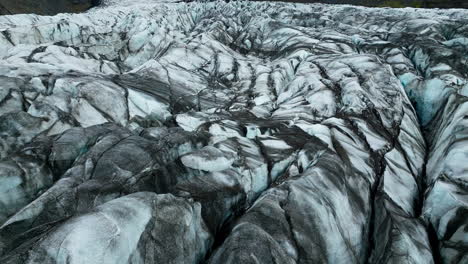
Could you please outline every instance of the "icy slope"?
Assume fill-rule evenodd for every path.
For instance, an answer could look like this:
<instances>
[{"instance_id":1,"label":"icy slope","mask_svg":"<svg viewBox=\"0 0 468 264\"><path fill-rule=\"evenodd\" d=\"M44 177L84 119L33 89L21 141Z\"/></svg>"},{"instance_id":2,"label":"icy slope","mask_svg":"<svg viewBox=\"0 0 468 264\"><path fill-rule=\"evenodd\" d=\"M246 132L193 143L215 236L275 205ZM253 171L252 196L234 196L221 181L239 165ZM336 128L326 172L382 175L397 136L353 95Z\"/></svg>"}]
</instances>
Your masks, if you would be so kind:
<instances>
[{"instance_id":1,"label":"icy slope","mask_svg":"<svg viewBox=\"0 0 468 264\"><path fill-rule=\"evenodd\" d=\"M0 17L0 263L434 263L466 263L468 259L468 213L466 121L468 88L468 10L374 9L344 6L252 2L168 3L157 1L108 1L101 7L82 14L61 14L51 17L21 15Z\"/></svg>"}]
</instances>

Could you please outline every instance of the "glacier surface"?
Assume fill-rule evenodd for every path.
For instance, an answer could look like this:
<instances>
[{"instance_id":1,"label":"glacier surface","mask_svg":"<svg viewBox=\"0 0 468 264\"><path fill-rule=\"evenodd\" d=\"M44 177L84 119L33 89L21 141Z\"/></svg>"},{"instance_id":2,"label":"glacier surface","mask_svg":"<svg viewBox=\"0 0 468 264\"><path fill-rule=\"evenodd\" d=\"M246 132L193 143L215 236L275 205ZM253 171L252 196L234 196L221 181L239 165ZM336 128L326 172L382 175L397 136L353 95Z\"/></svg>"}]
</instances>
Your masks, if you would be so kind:
<instances>
[{"instance_id":1,"label":"glacier surface","mask_svg":"<svg viewBox=\"0 0 468 264\"><path fill-rule=\"evenodd\" d=\"M0 263L25 263L292 263L468 263L468 10L397 9L272 2L203 2L107 0L100 6L80 14L0 16Z\"/></svg>"}]
</instances>

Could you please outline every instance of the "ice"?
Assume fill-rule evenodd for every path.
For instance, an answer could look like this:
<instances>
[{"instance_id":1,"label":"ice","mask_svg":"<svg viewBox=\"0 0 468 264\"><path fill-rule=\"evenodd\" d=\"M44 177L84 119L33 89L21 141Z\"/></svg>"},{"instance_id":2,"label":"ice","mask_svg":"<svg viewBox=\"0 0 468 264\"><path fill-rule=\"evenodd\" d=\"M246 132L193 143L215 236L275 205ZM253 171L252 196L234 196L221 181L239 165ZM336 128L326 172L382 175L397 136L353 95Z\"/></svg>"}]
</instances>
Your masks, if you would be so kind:
<instances>
[{"instance_id":1,"label":"ice","mask_svg":"<svg viewBox=\"0 0 468 264\"><path fill-rule=\"evenodd\" d=\"M188 113L180 114L176 116L176 121L180 127L187 131L194 131L201 125L209 121L209 116L203 113L196 112L198 113Z\"/></svg>"},{"instance_id":2,"label":"ice","mask_svg":"<svg viewBox=\"0 0 468 264\"><path fill-rule=\"evenodd\" d=\"M230 167L234 161L234 156L230 153L224 153L218 149L211 146L207 146L198 151L187 154L182 157L181 160L184 165L191 168L196 169L207 171L220 171L226 169Z\"/></svg>"},{"instance_id":3,"label":"ice","mask_svg":"<svg viewBox=\"0 0 468 264\"><path fill-rule=\"evenodd\" d=\"M142 92L139 92L129 88L127 97L128 99L128 106L130 118L137 116L154 118L158 120L164 121L171 117L171 113L168 110L168 106L149 95Z\"/></svg>"},{"instance_id":4,"label":"ice","mask_svg":"<svg viewBox=\"0 0 468 264\"><path fill-rule=\"evenodd\" d=\"M272 148L276 149L280 149L282 150L287 149L291 149L291 146L290 146L285 142L281 140L269 139L261 139L261 142L265 145Z\"/></svg>"}]
</instances>

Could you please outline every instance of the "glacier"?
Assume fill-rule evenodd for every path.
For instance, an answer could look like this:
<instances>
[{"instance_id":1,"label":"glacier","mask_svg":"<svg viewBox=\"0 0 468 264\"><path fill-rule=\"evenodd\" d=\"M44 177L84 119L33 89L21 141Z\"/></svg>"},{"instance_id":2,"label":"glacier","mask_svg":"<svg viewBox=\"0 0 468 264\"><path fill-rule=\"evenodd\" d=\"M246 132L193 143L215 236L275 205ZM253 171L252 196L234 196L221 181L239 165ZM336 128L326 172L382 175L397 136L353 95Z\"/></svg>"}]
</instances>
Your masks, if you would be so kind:
<instances>
[{"instance_id":1,"label":"glacier","mask_svg":"<svg viewBox=\"0 0 468 264\"><path fill-rule=\"evenodd\" d=\"M0 16L0 263L147 263L413 263L468 263L468 10L367 8L358 6L245 1L183 2L168 0L105 0L101 5L83 13L42 16L31 14Z\"/></svg>"}]
</instances>

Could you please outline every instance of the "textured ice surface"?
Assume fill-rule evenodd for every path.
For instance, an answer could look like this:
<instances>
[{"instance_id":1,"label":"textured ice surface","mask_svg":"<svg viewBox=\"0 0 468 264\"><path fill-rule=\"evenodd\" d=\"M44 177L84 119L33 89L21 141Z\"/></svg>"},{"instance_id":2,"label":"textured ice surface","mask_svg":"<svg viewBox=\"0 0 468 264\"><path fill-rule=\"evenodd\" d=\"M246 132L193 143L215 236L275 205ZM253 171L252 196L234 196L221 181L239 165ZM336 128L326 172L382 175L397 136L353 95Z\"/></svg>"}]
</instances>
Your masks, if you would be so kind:
<instances>
[{"instance_id":1,"label":"textured ice surface","mask_svg":"<svg viewBox=\"0 0 468 264\"><path fill-rule=\"evenodd\" d=\"M102 6L81 14L61 14L54 16L18 15L0 17L0 263L404 263L467 263L468 244L467 136L468 11L458 10L385 9L344 6L259 2L199 2L106 0Z\"/></svg>"}]
</instances>

